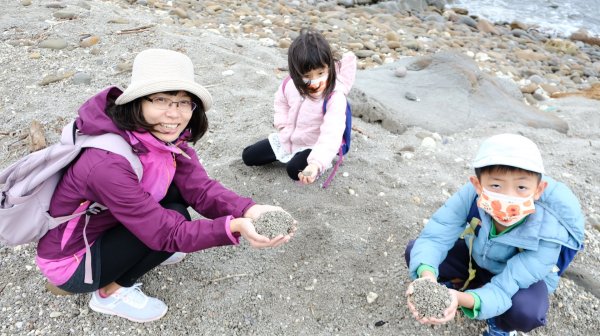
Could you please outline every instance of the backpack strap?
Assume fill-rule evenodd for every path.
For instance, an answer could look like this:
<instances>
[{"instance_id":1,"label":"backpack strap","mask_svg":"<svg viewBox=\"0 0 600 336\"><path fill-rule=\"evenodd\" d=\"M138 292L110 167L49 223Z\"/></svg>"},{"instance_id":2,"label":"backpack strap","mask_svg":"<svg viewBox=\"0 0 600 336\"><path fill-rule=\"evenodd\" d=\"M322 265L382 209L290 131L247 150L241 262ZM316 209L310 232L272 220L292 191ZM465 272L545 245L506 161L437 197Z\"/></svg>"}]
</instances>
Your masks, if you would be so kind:
<instances>
[{"instance_id":1,"label":"backpack strap","mask_svg":"<svg viewBox=\"0 0 600 336\"><path fill-rule=\"evenodd\" d=\"M83 148L96 148L105 150L122 156L127 159L137 176L139 181L142 181L143 171L142 164L138 156L134 153L130 144L125 141L120 135L110 133L94 136L78 134L74 121L72 128L74 144ZM83 236L86 250L85 263L84 283L93 284L91 257L91 248L87 238L86 230L91 216L107 209L107 207L97 202L91 203L89 200L85 202L90 206L83 207L86 210L60 218L71 217L63 221L66 221L77 218L85 214L85 222L83 230Z\"/></svg>"},{"instance_id":2,"label":"backpack strap","mask_svg":"<svg viewBox=\"0 0 600 336\"><path fill-rule=\"evenodd\" d=\"M332 171L326 180L322 185L322 188L327 188L333 179L339 167L343 161L343 156L344 158L342 146L343 142L339 149L338 154L338 159L335 164L332 170ZM322 109L324 115L326 112L327 104L334 92L332 92L324 99ZM344 139L341 140L344 141Z\"/></svg>"},{"instance_id":3,"label":"backpack strap","mask_svg":"<svg viewBox=\"0 0 600 336\"><path fill-rule=\"evenodd\" d=\"M287 85L288 81L289 82L291 78L291 75L290 77L289 75L285 77L282 84L282 93L285 94L285 89Z\"/></svg>"},{"instance_id":4,"label":"backpack strap","mask_svg":"<svg viewBox=\"0 0 600 336\"><path fill-rule=\"evenodd\" d=\"M465 239L465 236L469 235L468 240L466 242L469 252L468 278L465 281L463 285L458 291L464 291L468 286L470 282L474 279L476 275L476 271L473 265L473 261L472 254L474 239L478 235L481 225L481 219L479 214L479 210L477 204L477 195L471 205L466 221L468 225L467 226L459 238Z\"/></svg>"}]
</instances>

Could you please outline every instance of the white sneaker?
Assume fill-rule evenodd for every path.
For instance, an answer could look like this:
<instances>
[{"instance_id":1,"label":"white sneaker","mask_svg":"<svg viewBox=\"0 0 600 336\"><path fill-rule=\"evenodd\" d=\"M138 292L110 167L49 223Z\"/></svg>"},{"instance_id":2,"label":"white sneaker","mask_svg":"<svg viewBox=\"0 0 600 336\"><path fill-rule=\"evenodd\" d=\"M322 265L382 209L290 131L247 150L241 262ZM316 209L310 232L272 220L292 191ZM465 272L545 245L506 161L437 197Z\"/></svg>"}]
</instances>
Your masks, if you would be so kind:
<instances>
[{"instance_id":1,"label":"white sneaker","mask_svg":"<svg viewBox=\"0 0 600 336\"><path fill-rule=\"evenodd\" d=\"M141 283L138 283L131 287L122 287L107 298L100 297L98 290L93 293L89 305L92 310L102 313L119 316L135 322L149 322L159 319L166 314L168 308L164 302L156 298L149 297L140 290Z\"/></svg>"},{"instance_id":2,"label":"white sneaker","mask_svg":"<svg viewBox=\"0 0 600 336\"><path fill-rule=\"evenodd\" d=\"M167 259L160 264L161 265L170 265L178 263L184 259L186 257L187 253L179 252L175 252Z\"/></svg>"}]
</instances>

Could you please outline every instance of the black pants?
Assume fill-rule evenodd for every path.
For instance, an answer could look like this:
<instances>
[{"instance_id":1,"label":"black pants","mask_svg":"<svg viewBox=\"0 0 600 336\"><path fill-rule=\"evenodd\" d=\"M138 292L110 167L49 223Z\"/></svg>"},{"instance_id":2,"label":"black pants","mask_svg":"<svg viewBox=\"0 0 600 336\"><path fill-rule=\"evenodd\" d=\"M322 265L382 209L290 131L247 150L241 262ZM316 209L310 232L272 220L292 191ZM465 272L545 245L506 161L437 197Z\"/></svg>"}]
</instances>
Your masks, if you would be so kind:
<instances>
[{"instance_id":1,"label":"black pants","mask_svg":"<svg viewBox=\"0 0 600 336\"><path fill-rule=\"evenodd\" d=\"M90 292L114 282L123 287L132 287L140 277L160 264L171 256L173 252L153 251L122 225L119 225L108 230L97 239L91 249L92 261L93 284L84 284L85 266L83 260L69 281L58 287L72 293L81 293ZM190 213L186 210L188 206L173 183L169 188L167 194L160 203L165 208L177 211L190 220Z\"/></svg>"},{"instance_id":2,"label":"black pants","mask_svg":"<svg viewBox=\"0 0 600 336\"><path fill-rule=\"evenodd\" d=\"M268 139L265 139L247 147L243 150L242 157L243 162L248 166L259 166L271 163L276 161L275 155L271 147ZM307 149L297 153L286 165L287 175L294 180L299 180L298 174L305 169L308 164L307 159L312 150L311 149Z\"/></svg>"}]
</instances>

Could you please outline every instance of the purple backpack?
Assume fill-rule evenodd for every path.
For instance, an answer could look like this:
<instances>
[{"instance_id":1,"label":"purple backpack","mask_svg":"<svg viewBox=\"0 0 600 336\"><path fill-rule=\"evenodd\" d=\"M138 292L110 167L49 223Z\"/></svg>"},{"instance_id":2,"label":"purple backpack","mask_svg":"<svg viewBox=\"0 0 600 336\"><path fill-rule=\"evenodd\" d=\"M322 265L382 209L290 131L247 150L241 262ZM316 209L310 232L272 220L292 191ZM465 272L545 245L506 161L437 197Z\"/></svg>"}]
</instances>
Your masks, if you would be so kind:
<instances>
[{"instance_id":1,"label":"purple backpack","mask_svg":"<svg viewBox=\"0 0 600 336\"><path fill-rule=\"evenodd\" d=\"M57 185L66 169L78 156L84 148L91 147L103 149L123 156L129 161L141 181L142 174L142 166L139 159L132 150L130 145L119 135L109 133L97 136L81 135L73 122L63 128L60 142L41 150L29 154L5 169L0 174L0 245L14 246L36 241L43 237L47 231L67 221L85 214L87 223L89 216L107 208L98 203L93 203L87 210L62 217L51 217L48 212L51 198Z\"/></svg>"}]
</instances>

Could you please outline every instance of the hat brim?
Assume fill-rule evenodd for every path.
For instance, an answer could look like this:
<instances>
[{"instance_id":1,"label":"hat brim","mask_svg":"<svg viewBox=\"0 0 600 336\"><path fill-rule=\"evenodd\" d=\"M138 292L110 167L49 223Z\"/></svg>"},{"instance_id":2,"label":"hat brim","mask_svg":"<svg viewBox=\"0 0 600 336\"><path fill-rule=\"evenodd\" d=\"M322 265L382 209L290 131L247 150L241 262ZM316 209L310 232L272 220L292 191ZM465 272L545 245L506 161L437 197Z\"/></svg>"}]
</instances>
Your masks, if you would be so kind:
<instances>
[{"instance_id":1,"label":"hat brim","mask_svg":"<svg viewBox=\"0 0 600 336\"><path fill-rule=\"evenodd\" d=\"M152 80L154 81L138 82L131 85L116 99L115 104L122 105L141 97L160 92L175 91L186 91L196 96L201 100L205 112L211 108L212 104L212 98L209 92L202 86L194 82L181 80Z\"/></svg>"},{"instance_id":2,"label":"hat brim","mask_svg":"<svg viewBox=\"0 0 600 336\"><path fill-rule=\"evenodd\" d=\"M530 161L523 160L523 158L516 159L512 157L506 156L490 156L477 160L473 164L473 168L478 168L495 165L499 165L510 166L541 174L545 174L544 168L532 160Z\"/></svg>"}]
</instances>

